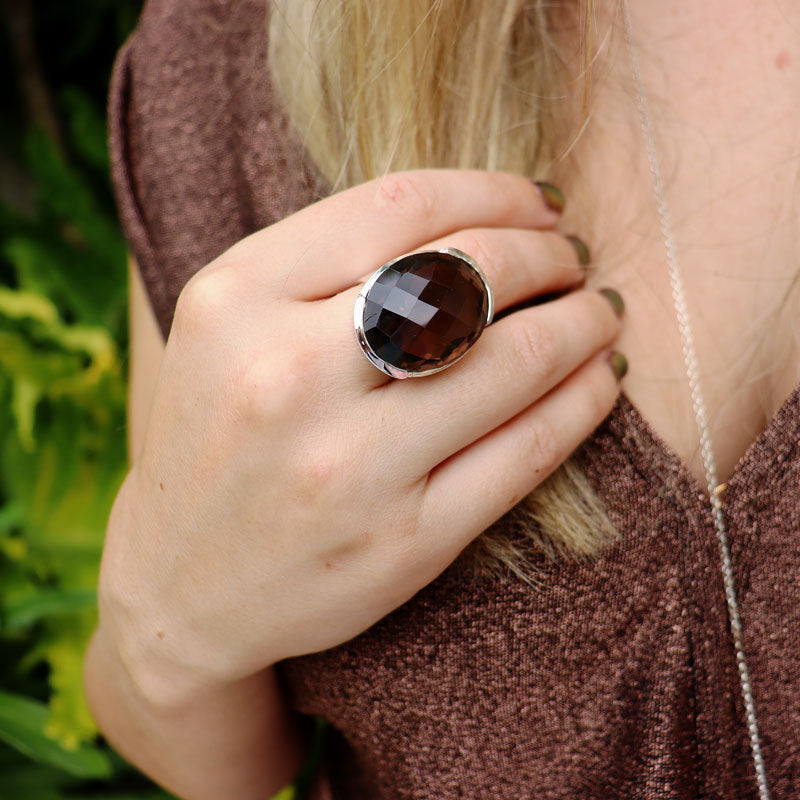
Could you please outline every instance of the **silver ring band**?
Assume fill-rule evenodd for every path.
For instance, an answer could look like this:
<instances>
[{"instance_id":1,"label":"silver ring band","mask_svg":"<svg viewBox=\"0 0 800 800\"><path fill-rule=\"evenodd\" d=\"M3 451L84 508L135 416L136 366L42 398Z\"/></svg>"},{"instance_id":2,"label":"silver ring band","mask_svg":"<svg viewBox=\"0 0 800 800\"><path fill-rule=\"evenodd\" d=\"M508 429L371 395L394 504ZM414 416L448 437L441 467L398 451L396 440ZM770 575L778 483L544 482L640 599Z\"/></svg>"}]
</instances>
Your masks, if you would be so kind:
<instances>
[{"instance_id":1,"label":"silver ring band","mask_svg":"<svg viewBox=\"0 0 800 800\"><path fill-rule=\"evenodd\" d=\"M492 322L494 310L493 294L484 273L472 257L453 247L401 256L382 265L365 282L356 300L354 310L354 326L357 340L364 354L377 368L394 378L421 377L439 372L460 360L478 339L484 328Z\"/></svg>"}]
</instances>

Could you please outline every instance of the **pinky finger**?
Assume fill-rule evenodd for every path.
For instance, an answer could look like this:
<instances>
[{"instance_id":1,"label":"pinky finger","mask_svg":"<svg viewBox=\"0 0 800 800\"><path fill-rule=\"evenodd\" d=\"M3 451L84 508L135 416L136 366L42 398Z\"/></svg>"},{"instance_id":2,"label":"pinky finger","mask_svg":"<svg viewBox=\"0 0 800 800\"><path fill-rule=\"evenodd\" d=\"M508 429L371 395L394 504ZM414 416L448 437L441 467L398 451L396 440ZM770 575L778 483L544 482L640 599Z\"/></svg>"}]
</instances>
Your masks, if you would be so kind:
<instances>
[{"instance_id":1,"label":"pinky finger","mask_svg":"<svg viewBox=\"0 0 800 800\"><path fill-rule=\"evenodd\" d=\"M449 564L466 545L510 509L560 466L609 414L620 391L616 373L625 357L612 353L617 369L612 368L607 351L586 362L545 396L501 426L441 463L430 473L422 502L421 529L437 532L430 542L430 558Z\"/></svg>"}]
</instances>

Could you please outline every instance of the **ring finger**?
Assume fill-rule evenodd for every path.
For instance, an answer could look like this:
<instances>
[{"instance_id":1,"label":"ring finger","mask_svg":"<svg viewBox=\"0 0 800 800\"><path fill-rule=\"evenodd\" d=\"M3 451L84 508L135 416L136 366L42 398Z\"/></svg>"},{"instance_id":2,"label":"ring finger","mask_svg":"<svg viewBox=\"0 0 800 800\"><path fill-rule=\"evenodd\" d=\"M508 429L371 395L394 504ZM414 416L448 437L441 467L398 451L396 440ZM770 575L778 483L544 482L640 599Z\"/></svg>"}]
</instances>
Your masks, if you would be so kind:
<instances>
[{"instance_id":1,"label":"ring finger","mask_svg":"<svg viewBox=\"0 0 800 800\"><path fill-rule=\"evenodd\" d=\"M586 258L581 258L586 247L573 237L569 238L554 232L531 231L522 229L473 229L462 231L424 246L415 252L454 247L473 256L485 274L494 296L496 319L519 304L545 294L563 291L578 286L584 280ZM341 353L353 352L353 358L343 362L353 364L347 371L347 382L360 389L371 389L393 380L369 362L360 351L353 328L353 307L367 274L359 284L329 299L312 303L324 303L334 329L325 326L329 332L328 347L340 356L334 360L342 364Z\"/></svg>"},{"instance_id":2,"label":"ring finger","mask_svg":"<svg viewBox=\"0 0 800 800\"><path fill-rule=\"evenodd\" d=\"M476 345L473 359L466 359L420 386L412 386L406 381L374 392L375 401L382 404L388 419L402 418L410 431L414 430L415 474L407 477L417 479L449 457L496 428L544 396L599 351L609 348L621 329L620 310L609 297L597 291L581 289L534 308L522 310L492 326Z\"/></svg>"}]
</instances>

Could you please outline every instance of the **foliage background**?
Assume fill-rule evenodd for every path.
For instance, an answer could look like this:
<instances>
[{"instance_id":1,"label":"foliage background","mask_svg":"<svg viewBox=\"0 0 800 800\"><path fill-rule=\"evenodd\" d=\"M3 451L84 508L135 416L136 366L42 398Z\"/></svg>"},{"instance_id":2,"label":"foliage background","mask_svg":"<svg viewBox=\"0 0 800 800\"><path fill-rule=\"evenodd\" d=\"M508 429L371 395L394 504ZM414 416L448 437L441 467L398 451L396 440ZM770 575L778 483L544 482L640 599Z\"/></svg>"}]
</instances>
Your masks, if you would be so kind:
<instances>
[{"instance_id":1,"label":"foliage background","mask_svg":"<svg viewBox=\"0 0 800 800\"><path fill-rule=\"evenodd\" d=\"M116 218L108 177L105 113L109 74L115 53L135 24L142 0L0 0L0 73L13 79L0 81L0 800L57 800L61 798L104 798L150 800L169 797L132 770L99 739L81 690L82 654L95 621L95 585L105 526L111 504L126 471L125 413L127 360L126 246ZM295 797L290 788L281 797Z\"/></svg>"}]
</instances>

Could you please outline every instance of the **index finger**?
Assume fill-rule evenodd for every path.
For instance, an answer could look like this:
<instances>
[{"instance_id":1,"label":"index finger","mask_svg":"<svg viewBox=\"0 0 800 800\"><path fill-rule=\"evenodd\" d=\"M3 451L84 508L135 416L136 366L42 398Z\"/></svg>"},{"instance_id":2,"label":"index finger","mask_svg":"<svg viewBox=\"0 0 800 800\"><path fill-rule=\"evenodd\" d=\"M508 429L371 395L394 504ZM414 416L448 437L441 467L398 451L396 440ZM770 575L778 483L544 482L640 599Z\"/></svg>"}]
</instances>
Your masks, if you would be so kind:
<instances>
[{"instance_id":1,"label":"index finger","mask_svg":"<svg viewBox=\"0 0 800 800\"><path fill-rule=\"evenodd\" d=\"M448 169L427 169L391 173L327 197L244 239L237 247L244 250L245 262L258 271L259 284L267 281L280 297L299 300L315 300L331 296L349 288L387 261L419 247L426 242L465 228L479 227L552 228L560 218L560 209L551 194L526 177L514 173Z\"/></svg>"}]
</instances>

